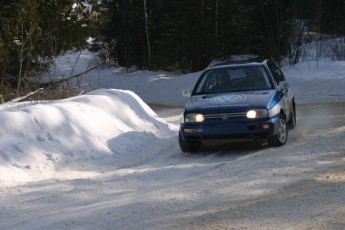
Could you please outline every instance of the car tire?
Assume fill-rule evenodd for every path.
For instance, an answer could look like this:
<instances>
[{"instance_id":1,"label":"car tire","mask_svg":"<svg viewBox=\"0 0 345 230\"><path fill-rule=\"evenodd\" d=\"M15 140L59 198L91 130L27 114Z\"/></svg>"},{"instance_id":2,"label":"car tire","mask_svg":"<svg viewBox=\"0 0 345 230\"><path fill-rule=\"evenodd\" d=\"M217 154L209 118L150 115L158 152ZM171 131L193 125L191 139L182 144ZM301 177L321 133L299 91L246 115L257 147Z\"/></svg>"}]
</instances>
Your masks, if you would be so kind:
<instances>
[{"instance_id":1,"label":"car tire","mask_svg":"<svg viewBox=\"0 0 345 230\"><path fill-rule=\"evenodd\" d=\"M189 141L183 140L183 139L180 133L179 134L179 145L182 152L187 152L194 153L198 152L201 146L201 141Z\"/></svg>"},{"instance_id":2,"label":"car tire","mask_svg":"<svg viewBox=\"0 0 345 230\"><path fill-rule=\"evenodd\" d=\"M276 135L271 136L267 138L268 144L272 146L277 147L284 145L286 143L288 136L288 130L285 116L283 115L281 115L279 119L279 123L278 132Z\"/></svg>"},{"instance_id":3,"label":"car tire","mask_svg":"<svg viewBox=\"0 0 345 230\"><path fill-rule=\"evenodd\" d=\"M291 112L290 119L288 123L288 127L291 129L295 128L297 122L296 121L296 115L295 106L294 106Z\"/></svg>"}]
</instances>

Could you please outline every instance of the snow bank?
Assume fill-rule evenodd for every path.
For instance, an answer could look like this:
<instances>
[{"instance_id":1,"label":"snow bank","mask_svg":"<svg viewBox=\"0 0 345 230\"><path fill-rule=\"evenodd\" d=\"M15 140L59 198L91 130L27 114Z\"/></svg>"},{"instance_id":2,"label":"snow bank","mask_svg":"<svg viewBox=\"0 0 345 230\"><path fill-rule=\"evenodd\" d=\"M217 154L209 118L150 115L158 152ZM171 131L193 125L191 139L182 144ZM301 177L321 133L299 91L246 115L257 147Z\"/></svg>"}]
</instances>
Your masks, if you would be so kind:
<instances>
[{"instance_id":1,"label":"snow bank","mask_svg":"<svg viewBox=\"0 0 345 230\"><path fill-rule=\"evenodd\" d=\"M341 102L345 102L345 92L343 88L345 84L345 62L343 61L329 62L331 61L312 61L300 63L294 66L290 66L283 68L285 74L291 84L291 86L295 93L297 103L306 103Z\"/></svg>"},{"instance_id":2,"label":"snow bank","mask_svg":"<svg viewBox=\"0 0 345 230\"><path fill-rule=\"evenodd\" d=\"M67 170L80 170L93 172L94 167L98 171L107 166L117 168L134 165L153 158L162 148L165 139L175 134L164 121L160 120L154 112L134 93L129 91L101 89L88 94L45 104L30 105L16 110L11 106L9 110L3 109L0 115L0 139L1 143L0 152L0 184L22 182L32 180L48 178Z\"/></svg>"}]
</instances>

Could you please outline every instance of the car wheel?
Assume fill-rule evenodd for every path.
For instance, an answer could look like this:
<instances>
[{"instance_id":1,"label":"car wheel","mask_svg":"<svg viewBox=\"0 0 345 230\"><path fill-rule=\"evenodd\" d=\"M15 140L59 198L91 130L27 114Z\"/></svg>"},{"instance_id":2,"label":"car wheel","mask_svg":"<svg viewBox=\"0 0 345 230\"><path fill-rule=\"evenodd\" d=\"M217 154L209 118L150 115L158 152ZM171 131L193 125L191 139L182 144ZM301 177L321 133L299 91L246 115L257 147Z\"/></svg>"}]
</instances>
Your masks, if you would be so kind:
<instances>
[{"instance_id":1,"label":"car wheel","mask_svg":"<svg viewBox=\"0 0 345 230\"><path fill-rule=\"evenodd\" d=\"M200 149L201 145L201 141L189 141L183 140L183 139L180 133L179 134L179 145L182 152L187 152L194 153L198 151Z\"/></svg>"},{"instance_id":2,"label":"car wheel","mask_svg":"<svg viewBox=\"0 0 345 230\"><path fill-rule=\"evenodd\" d=\"M291 112L290 119L288 123L288 127L292 129L295 128L296 124L296 112L294 107Z\"/></svg>"},{"instance_id":3,"label":"car wheel","mask_svg":"<svg viewBox=\"0 0 345 230\"><path fill-rule=\"evenodd\" d=\"M268 144L272 146L278 147L283 145L286 143L288 136L288 131L285 116L283 115L281 115L279 121L278 133L275 135L268 137Z\"/></svg>"}]
</instances>

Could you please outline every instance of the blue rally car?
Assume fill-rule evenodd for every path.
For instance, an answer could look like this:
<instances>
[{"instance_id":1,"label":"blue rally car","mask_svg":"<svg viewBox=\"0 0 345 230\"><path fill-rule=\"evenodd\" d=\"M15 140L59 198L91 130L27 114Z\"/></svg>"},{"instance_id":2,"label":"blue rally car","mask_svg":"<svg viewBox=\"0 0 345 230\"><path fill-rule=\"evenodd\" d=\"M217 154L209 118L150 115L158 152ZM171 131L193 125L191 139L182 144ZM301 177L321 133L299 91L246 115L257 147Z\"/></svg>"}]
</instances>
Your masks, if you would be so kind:
<instances>
[{"instance_id":1,"label":"blue rally car","mask_svg":"<svg viewBox=\"0 0 345 230\"><path fill-rule=\"evenodd\" d=\"M252 60L228 64L220 64L207 69L200 76L191 94L191 98L186 105L182 117L179 133L179 143L180 147L183 152L196 152L201 148L202 141L210 139L267 139L269 145L274 146L281 146L286 143L288 136L288 127L293 128L296 124L296 118L295 101L294 96L284 75L278 66L272 60Z\"/></svg>"}]
</instances>

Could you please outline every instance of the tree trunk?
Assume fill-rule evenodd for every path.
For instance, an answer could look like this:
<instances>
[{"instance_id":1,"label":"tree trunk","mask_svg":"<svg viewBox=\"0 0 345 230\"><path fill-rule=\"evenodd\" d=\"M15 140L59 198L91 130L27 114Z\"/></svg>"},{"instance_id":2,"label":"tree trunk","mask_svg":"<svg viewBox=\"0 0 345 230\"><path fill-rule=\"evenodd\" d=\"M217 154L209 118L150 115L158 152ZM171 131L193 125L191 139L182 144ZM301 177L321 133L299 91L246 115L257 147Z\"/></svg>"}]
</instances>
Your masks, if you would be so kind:
<instances>
[{"instance_id":1,"label":"tree trunk","mask_svg":"<svg viewBox=\"0 0 345 230\"><path fill-rule=\"evenodd\" d=\"M215 41L217 46L218 46L219 34L219 0L216 0L215 7Z\"/></svg>"},{"instance_id":2,"label":"tree trunk","mask_svg":"<svg viewBox=\"0 0 345 230\"><path fill-rule=\"evenodd\" d=\"M149 25L147 9L147 0L144 0L144 6L145 22L145 29L147 44L148 60L149 63L148 64L150 70L152 66L151 53L151 43L149 33Z\"/></svg>"}]
</instances>

